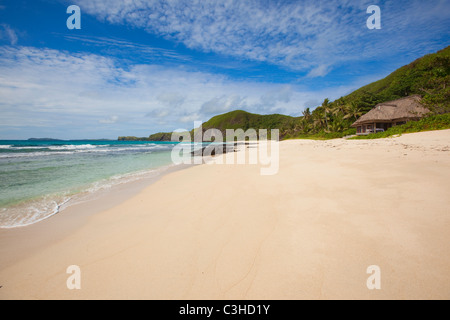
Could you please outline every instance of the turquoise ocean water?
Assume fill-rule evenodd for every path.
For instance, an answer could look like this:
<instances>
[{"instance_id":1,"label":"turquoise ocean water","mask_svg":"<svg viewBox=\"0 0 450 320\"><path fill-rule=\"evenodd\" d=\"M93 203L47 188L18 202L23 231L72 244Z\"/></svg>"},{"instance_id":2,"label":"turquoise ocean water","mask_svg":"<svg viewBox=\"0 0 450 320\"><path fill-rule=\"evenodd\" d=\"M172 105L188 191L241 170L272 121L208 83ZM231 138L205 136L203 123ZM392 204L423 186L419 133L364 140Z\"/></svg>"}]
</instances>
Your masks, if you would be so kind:
<instances>
[{"instance_id":1,"label":"turquoise ocean water","mask_svg":"<svg viewBox=\"0 0 450 320\"><path fill-rule=\"evenodd\" d=\"M9 228L29 225L47 218L59 212L61 206L69 204L78 194L92 193L125 182L135 180L155 170L172 165L171 154L174 143L158 142L96 141L88 140L84 141L0 141L0 228Z\"/></svg>"}]
</instances>

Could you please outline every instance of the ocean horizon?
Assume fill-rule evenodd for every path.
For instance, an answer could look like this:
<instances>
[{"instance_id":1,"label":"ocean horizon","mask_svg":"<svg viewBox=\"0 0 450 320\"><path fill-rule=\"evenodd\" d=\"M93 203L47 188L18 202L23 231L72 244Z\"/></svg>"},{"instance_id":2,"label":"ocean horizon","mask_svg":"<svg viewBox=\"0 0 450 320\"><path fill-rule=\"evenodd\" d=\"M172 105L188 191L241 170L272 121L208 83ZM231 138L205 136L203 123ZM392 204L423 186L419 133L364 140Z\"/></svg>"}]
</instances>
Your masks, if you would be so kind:
<instances>
[{"instance_id":1,"label":"ocean horizon","mask_svg":"<svg viewBox=\"0 0 450 320\"><path fill-rule=\"evenodd\" d=\"M172 165L171 150L176 143L170 142L135 141L101 140L0 140L0 228L12 228L30 225L48 218L58 213L62 206L67 206L75 202L80 195L92 194L119 184L138 180L152 172Z\"/></svg>"}]
</instances>

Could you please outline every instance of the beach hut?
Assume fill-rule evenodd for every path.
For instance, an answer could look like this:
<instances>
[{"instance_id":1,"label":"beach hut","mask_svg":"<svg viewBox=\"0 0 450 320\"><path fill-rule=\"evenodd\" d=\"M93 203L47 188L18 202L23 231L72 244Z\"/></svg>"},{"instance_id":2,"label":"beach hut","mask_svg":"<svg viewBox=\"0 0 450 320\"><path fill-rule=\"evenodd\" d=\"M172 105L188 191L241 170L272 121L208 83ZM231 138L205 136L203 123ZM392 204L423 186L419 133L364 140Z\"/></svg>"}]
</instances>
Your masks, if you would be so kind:
<instances>
[{"instance_id":1,"label":"beach hut","mask_svg":"<svg viewBox=\"0 0 450 320\"><path fill-rule=\"evenodd\" d=\"M421 104L421 97L418 95L414 95L392 101L381 103L377 105L370 111L361 117L351 126L357 129L357 135L367 135L373 133L385 131L394 126L402 125L410 121L416 121L421 119L430 111Z\"/></svg>"}]
</instances>

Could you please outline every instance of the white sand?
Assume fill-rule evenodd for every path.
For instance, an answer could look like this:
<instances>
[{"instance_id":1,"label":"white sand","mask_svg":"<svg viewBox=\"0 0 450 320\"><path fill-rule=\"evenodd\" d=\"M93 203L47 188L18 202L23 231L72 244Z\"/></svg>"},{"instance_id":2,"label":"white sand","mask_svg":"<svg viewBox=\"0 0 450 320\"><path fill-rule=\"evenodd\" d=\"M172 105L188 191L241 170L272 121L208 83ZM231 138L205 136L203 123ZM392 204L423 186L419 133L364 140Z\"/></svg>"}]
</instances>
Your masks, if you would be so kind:
<instances>
[{"instance_id":1,"label":"white sand","mask_svg":"<svg viewBox=\"0 0 450 320\"><path fill-rule=\"evenodd\" d=\"M80 298L198 299L450 299L450 130L405 135L399 138L380 140L287 141L280 144L280 172L273 176L261 176L258 165L203 165L169 174L143 191L118 205L88 217L76 212L70 212L28 228L0 231L0 299L76 299ZM381 267L381 290L368 291L366 270L371 264ZM81 290L68 290L66 269L70 264L81 267Z\"/></svg>"}]
</instances>

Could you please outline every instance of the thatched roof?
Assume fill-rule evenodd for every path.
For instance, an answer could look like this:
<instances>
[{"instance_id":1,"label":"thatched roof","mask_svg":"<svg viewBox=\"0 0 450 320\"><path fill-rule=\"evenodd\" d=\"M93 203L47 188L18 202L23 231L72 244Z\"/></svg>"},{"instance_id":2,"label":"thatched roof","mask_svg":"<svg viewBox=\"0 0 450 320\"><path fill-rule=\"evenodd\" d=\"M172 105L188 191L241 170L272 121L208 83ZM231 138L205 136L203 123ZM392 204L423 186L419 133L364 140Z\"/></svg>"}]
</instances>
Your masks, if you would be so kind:
<instances>
[{"instance_id":1,"label":"thatched roof","mask_svg":"<svg viewBox=\"0 0 450 320\"><path fill-rule=\"evenodd\" d=\"M362 124L383 121L410 120L419 119L421 118L430 111L424 107L421 103L422 98L418 95L413 95L393 101L382 103L379 104L366 114L360 117L351 127L355 127Z\"/></svg>"}]
</instances>

